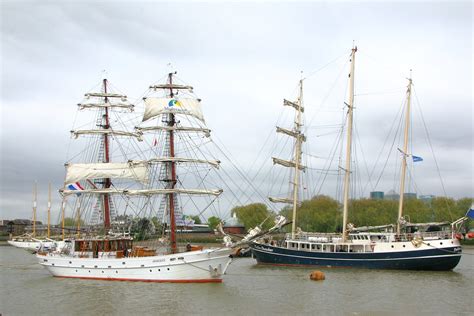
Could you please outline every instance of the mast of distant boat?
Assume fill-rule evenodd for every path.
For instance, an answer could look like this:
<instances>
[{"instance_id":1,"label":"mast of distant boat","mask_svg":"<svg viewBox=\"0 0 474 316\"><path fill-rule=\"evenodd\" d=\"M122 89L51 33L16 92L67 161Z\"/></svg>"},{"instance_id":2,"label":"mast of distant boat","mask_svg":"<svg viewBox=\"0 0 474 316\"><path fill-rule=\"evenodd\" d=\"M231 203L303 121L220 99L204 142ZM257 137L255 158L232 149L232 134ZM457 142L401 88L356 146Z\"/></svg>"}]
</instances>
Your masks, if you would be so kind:
<instances>
[{"instance_id":1,"label":"mast of distant boat","mask_svg":"<svg viewBox=\"0 0 474 316\"><path fill-rule=\"evenodd\" d=\"M47 218L47 237L50 238L50 221L51 215L50 217L51 207L51 183L49 183L48 190L48 201Z\"/></svg>"},{"instance_id":2,"label":"mast of distant boat","mask_svg":"<svg viewBox=\"0 0 474 316\"><path fill-rule=\"evenodd\" d=\"M32 236L34 236L35 238L36 232L36 219L37 201L37 182L35 181L33 193L33 221L32 232Z\"/></svg>"},{"instance_id":3,"label":"mast of distant boat","mask_svg":"<svg viewBox=\"0 0 474 316\"><path fill-rule=\"evenodd\" d=\"M344 188L343 203L343 214L342 241L345 242L347 238L347 226L348 208L349 196L350 184L351 162L352 135L353 113L354 89L354 80L355 58L355 53L358 51L356 46L352 49L351 58L351 68L349 76L350 77L349 90L349 102L345 104L348 106L347 129L346 157L345 168Z\"/></svg>"},{"instance_id":4,"label":"mast of distant boat","mask_svg":"<svg viewBox=\"0 0 474 316\"><path fill-rule=\"evenodd\" d=\"M403 215L403 204L404 198L405 182L407 163L407 157L409 128L410 126L410 117L411 95L411 90L412 84L411 73L410 75L409 82L407 88L407 101L405 117L404 142L402 154L402 159L400 185L400 190L399 205L397 225L397 234L400 234L401 229L401 225L400 221Z\"/></svg>"}]
</instances>

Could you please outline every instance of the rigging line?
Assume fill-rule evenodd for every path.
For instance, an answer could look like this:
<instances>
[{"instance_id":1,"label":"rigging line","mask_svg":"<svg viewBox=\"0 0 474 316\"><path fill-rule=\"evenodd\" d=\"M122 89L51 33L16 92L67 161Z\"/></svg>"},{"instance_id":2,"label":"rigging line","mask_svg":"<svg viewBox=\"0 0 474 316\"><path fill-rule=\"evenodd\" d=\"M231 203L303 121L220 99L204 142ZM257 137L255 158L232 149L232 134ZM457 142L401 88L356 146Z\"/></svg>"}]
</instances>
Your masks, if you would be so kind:
<instances>
[{"instance_id":1,"label":"rigging line","mask_svg":"<svg viewBox=\"0 0 474 316\"><path fill-rule=\"evenodd\" d=\"M261 200L265 200L265 199L261 193L248 178L236 165L227 155L217 144L218 143L214 142L215 143L217 148L231 164L233 166L240 176L244 177L243 178L250 186L259 197L263 199ZM228 151L224 144L222 144L223 148ZM216 137L216 140L220 142L219 138Z\"/></svg>"},{"instance_id":2,"label":"rigging line","mask_svg":"<svg viewBox=\"0 0 474 316\"><path fill-rule=\"evenodd\" d=\"M337 83L340 79L343 73L346 69L346 67L348 63L348 61L346 61L340 71L332 85L329 90L327 94L326 94L321 102L319 107L317 111L314 113L309 122L307 125L311 125L316 116L321 110L332 92L332 91L335 87ZM307 130L306 127L305 127L304 131L306 134Z\"/></svg>"},{"instance_id":3,"label":"rigging line","mask_svg":"<svg viewBox=\"0 0 474 316\"><path fill-rule=\"evenodd\" d=\"M363 96L380 95L397 94L398 94L402 91L398 90L397 91L393 90L395 91L380 92L362 93L354 94L354 97L359 96Z\"/></svg>"},{"instance_id":4,"label":"rigging line","mask_svg":"<svg viewBox=\"0 0 474 316\"><path fill-rule=\"evenodd\" d=\"M450 215L451 219L453 218L451 210L448 203L448 198L444 183L441 176L441 172L434 151L428 129L425 121L424 116L421 110L421 106L416 92L413 88L416 101L418 107L417 107L421 117L425 131L430 148L431 151L434 159L435 164L443 191L444 197L446 198L445 200L446 206Z\"/></svg>"},{"instance_id":5,"label":"rigging line","mask_svg":"<svg viewBox=\"0 0 474 316\"><path fill-rule=\"evenodd\" d=\"M320 71L321 71L330 65L334 63L340 59L345 56L347 56L348 51L345 51L345 52L336 58L322 66L313 71L308 72L308 75L301 79L304 80L305 80L311 77Z\"/></svg>"},{"instance_id":6,"label":"rigging line","mask_svg":"<svg viewBox=\"0 0 474 316\"><path fill-rule=\"evenodd\" d=\"M360 136L358 130L358 125L354 126L354 127L356 138L356 143L357 141L362 155L362 160L363 158L366 173L367 173L368 181L371 185L371 177L369 171L369 169L367 163L367 159L366 159L362 144L361 143ZM365 188L364 186L363 188L362 183L359 184L361 189L360 196L364 196L366 186ZM362 182L361 179L360 182Z\"/></svg>"},{"instance_id":7,"label":"rigging line","mask_svg":"<svg viewBox=\"0 0 474 316\"><path fill-rule=\"evenodd\" d=\"M404 106L402 101L402 105L400 108L399 112L392 123L392 126L391 126L386 138L383 146L378 156L375 164L373 170L372 168L371 176L371 178L373 174L383 151L390 135L392 133L392 129L395 128L395 124L398 118L398 126L396 127L393 139L391 146L388 153L392 152L394 147L397 136L401 128L402 122L402 117ZM380 181L387 165L390 157L390 153L386 159L381 172L379 176L373 189L377 188Z\"/></svg>"}]
</instances>

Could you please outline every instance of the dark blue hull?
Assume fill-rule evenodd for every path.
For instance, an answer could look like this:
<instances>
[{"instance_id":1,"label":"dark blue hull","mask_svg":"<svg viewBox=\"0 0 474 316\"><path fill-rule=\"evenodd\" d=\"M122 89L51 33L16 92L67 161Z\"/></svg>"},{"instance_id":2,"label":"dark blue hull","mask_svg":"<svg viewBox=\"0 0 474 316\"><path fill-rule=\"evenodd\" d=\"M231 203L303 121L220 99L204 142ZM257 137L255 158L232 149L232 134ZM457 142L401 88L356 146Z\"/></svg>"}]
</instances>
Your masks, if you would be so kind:
<instances>
[{"instance_id":1,"label":"dark blue hull","mask_svg":"<svg viewBox=\"0 0 474 316\"><path fill-rule=\"evenodd\" d=\"M461 256L461 247L451 247L440 249L436 248L424 250L403 251L395 252L371 253L323 252L315 252L296 250L273 246L254 243L251 244L252 252L258 263L264 264L281 265L312 266L341 267L369 268L376 269L424 270L431 270L442 271L451 270L459 263Z\"/></svg>"}]
</instances>

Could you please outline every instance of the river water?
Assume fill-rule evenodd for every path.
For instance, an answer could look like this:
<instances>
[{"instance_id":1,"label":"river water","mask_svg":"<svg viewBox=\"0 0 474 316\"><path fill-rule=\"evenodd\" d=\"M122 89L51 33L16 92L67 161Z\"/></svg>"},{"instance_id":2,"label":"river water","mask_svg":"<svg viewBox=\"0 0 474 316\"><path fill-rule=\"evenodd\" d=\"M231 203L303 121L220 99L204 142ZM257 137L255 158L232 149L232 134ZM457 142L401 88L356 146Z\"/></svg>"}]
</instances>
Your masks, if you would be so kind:
<instances>
[{"instance_id":1,"label":"river water","mask_svg":"<svg viewBox=\"0 0 474 316\"><path fill-rule=\"evenodd\" d=\"M100 315L161 314L182 315L186 314L203 315L357 315L452 315L474 315L474 247L463 247L464 254L460 263L454 271L444 272L365 270L361 269L320 268L326 275L326 281L310 281L309 275L313 268L297 268L262 266L256 265L254 259L248 258L234 259L222 284L180 284L102 281L54 278L43 267L36 263L35 257L23 250L3 245L0 249L0 315Z\"/></svg>"}]
</instances>

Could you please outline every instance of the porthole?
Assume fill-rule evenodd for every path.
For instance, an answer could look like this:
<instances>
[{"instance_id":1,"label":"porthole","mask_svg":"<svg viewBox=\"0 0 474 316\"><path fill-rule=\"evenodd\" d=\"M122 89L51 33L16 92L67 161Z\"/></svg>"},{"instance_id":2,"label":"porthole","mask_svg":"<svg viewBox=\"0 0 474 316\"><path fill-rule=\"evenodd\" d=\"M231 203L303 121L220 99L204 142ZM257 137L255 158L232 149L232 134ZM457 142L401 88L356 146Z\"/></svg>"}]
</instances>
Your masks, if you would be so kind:
<instances>
[{"instance_id":1,"label":"porthole","mask_svg":"<svg viewBox=\"0 0 474 316\"><path fill-rule=\"evenodd\" d=\"M158 269L158 273L159 272L162 270Z\"/></svg>"},{"instance_id":2,"label":"porthole","mask_svg":"<svg viewBox=\"0 0 474 316\"><path fill-rule=\"evenodd\" d=\"M108 268L111 268L111 266L108 266Z\"/></svg>"},{"instance_id":3,"label":"porthole","mask_svg":"<svg viewBox=\"0 0 474 316\"><path fill-rule=\"evenodd\" d=\"M84 268L84 265L81 265L81 268Z\"/></svg>"},{"instance_id":4,"label":"porthole","mask_svg":"<svg viewBox=\"0 0 474 316\"><path fill-rule=\"evenodd\" d=\"M125 263L127 262L122 262L123 265L127 264Z\"/></svg>"},{"instance_id":5,"label":"porthole","mask_svg":"<svg viewBox=\"0 0 474 316\"><path fill-rule=\"evenodd\" d=\"M170 269L171 268L167 268L168 272Z\"/></svg>"},{"instance_id":6,"label":"porthole","mask_svg":"<svg viewBox=\"0 0 474 316\"><path fill-rule=\"evenodd\" d=\"M427 243L428 246L430 246L430 243Z\"/></svg>"},{"instance_id":7,"label":"porthole","mask_svg":"<svg viewBox=\"0 0 474 316\"><path fill-rule=\"evenodd\" d=\"M115 272L118 273L117 269Z\"/></svg>"},{"instance_id":8,"label":"porthole","mask_svg":"<svg viewBox=\"0 0 474 316\"><path fill-rule=\"evenodd\" d=\"M99 266L95 265L94 268L97 268Z\"/></svg>"},{"instance_id":9,"label":"porthole","mask_svg":"<svg viewBox=\"0 0 474 316\"><path fill-rule=\"evenodd\" d=\"M72 261L69 261L69 264L72 264Z\"/></svg>"},{"instance_id":10,"label":"porthole","mask_svg":"<svg viewBox=\"0 0 474 316\"><path fill-rule=\"evenodd\" d=\"M391 248L394 248L394 245L391 245Z\"/></svg>"},{"instance_id":11,"label":"porthole","mask_svg":"<svg viewBox=\"0 0 474 316\"><path fill-rule=\"evenodd\" d=\"M141 266L142 267L144 267L143 263Z\"/></svg>"},{"instance_id":12,"label":"porthole","mask_svg":"<svg viewBox=\"0 0 474 316\"><path fill-rule=\"evenodd\" d=\"M103 273L104 273L104 271L100 271Z\"/></svg>"},{"instance_id":13,"label":"porthole","mask_svg":"<svg viewBox=\"0 0 474 316\"><path fill-rule=\"evenodd\" d=\"M78 270L75 270L75 272L78 272Z\"/></svg>"},{"instance_id":14,"label":"porthole","mask_svg":"<svg viewBox=\"0 0 474 316\"><path fill-rule=\"evenodd\" d=\"M151 268L149 271L152 272Z\"/></svg>"},{"instance_id":15,"label":"porthole","mask_svg":"<svg viewBox=\"0 0 474 316\"><path fill-rule=\"evenodd\" d=\"M406 247L406 245L403 245L403 247Z\"/></svg>"},{"instance_id":16,"label":"porthole","mask_svg":"<svg viewBox=\"0 0 474 316\"><path fill-rule=\"evenodd\" d=\"M52 266L55 266L54 262L53 264L52 262Z\"/></svg>"},{"instance_id":17,"label":"porthole","mask_svg":"<svg viewBox=\"0 0 474 316\"><path fill-rule=\"evenodd\" d=\"M440 246L441 245L444 243L440 242Z\"/></svg>"},{"instance_id":18,"label":"porthole","mask_svg":"<svg viewBox=\"0 0 474 316\"><path fill-rule=\"evenodd\" d=\"M88 270L89 273L92 271Z\"/></svg>"}]
</instances>

